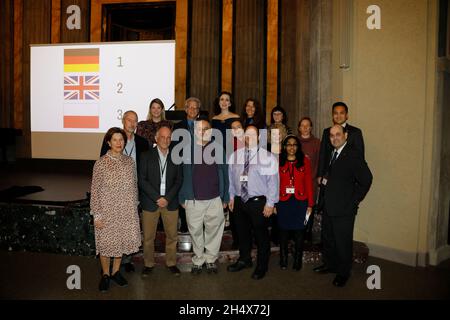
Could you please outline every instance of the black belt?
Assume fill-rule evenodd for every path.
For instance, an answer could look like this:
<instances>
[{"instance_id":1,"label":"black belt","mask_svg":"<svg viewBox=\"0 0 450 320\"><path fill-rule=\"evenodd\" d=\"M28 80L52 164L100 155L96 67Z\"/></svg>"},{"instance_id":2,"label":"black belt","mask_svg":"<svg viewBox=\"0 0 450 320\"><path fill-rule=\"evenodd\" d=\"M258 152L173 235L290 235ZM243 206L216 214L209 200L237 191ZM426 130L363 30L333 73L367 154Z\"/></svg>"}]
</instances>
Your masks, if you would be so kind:
<instances>
[{"instance_id":1,"label":"black belt","mask_svg":"<svg viewBox=\"0 0 450 320\"><path fill-rule=\"evenodd\" d=\"M266 201L266 197L264 196L257 196L249 198L247 202L251 202L249 201L253 202L262 201ZM242 198L241 197L237 197L240 198L241 202L242 200Z\"/></svg>"}]
</instances>

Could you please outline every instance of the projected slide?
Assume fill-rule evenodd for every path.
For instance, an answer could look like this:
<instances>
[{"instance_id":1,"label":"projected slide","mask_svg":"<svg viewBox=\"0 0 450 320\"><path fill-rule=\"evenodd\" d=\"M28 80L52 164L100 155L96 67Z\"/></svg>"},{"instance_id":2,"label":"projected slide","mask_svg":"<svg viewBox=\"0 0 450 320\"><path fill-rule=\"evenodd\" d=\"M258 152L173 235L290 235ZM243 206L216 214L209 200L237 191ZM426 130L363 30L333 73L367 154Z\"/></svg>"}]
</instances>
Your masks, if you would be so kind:
<instances>
[{"instance_id":1,"label":"projected slide","mask_svg":"<svg viewBox=\"0 0 450 320\"><path fill-rule=\"evenodd\" d=\"M31 132L103 133L113 126L122 126L121 121L122 114L129 109L137 112L140 120L145 120L148 112L148 104L154 98L159 97L168 109L174 102L175 86L174 82L175 70L175 41L163 41L159 42L135 42L107 43L80 45L31 46Z\"/></svg>"}]
</instances>

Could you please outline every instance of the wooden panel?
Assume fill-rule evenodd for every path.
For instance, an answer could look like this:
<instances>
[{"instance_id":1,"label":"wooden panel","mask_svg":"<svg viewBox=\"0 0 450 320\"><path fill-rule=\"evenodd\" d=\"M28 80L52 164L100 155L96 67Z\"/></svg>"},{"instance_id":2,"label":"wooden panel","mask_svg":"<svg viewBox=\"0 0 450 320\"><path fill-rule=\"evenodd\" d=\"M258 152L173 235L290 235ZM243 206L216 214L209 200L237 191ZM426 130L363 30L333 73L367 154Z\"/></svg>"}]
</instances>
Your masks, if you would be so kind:
<instances>
[{"instance_id":1,"label":"wooden panel","mask_svg":"<svg viewBox=\"0 0 450 320\"><path fill-rule=\"evenodd\" d=\"M187 41L188 19L188 0L176 0L176 24L175 28L176 50L175 81L175 100L177 108L183 108L184 101L186 98L186 77L187 55ZM162 0L95 0L91 0L90 41L93 42L101 42L102 28L106 27L102 18L102 4L123 3L150 2L166 2Z\"/></svg>"},{"instance_id":2,"label":"wooden panel","mask_svg":"<svg viewBox=\"0 0 450 320\"><path fill-rule=\"evenodd\" d=\"M264 107L266 100L266 87L265 83L266 71L266 22L266 10L267 4L266 0L235 0L234 5L234 13L235 17L234 30L234 41L233 84L233 92L238 113L240 112L244 102L248 97L253 97L259 100Z\"/></svg>"},{"instance_id":3,"label":"wooden panel","mask_svg":"<svg viewBox=\"0 0 450 320\"><path fill-rule=\"evenodd\" d=\"M310 59L310 85L309 96L310 116L314 124L313 128L313 132L316 137L320 137L324 128L330 126L330 110L332 103L331 83L332 63L332 8L333 4L327 0L311 1L311 6Z\"/></svg>"},{"instance_id":4,"label":"wooden panel","mask_svg":"<svg viewBox=\"0 0 450 320\"><path fill-rule=\"evenodd\" d=\"M175 77L175 101L177 109L184 109L184 102L186 98L186 81L187 51L187 42L188 20L188 0L177 0L176 5L176 25L175 29L176 39L176 54Z\"/></svg>"},{"instance_id":5,"label":"wooden panel","mask_svg":"<svg viewBox=\"0 0 450 320\"><path fill-rule=\"evenodd\" d=\"M90 10L91 14L90 19L90 36L91 42L102 42L102 27L103 29L103 33L106 31L103 19L102 12L102 7L104 4L135 3L140 2L138 3L155 2L167 2L167 0L91 0L91 5ZM187 11L187 0L175 0L178 8L179 3L181 8L185 6Z\"/></svg>"},{"instance_id":6,"label":"wooden panel","mask_svg":"<svg viewBox=\"0 0 450 320\"><path fill-rule=\"evenodd\" d=\"M270 121L270 113L273 107L277 105L278 91L277 92L278 82L278 8L279 4L278 0L268 0L268 10L267 14L268 20L267 43L267 81L266 122L269 123Z\"/></svg>"},{"instance_id":7,"label":"wooden panel","mask_svg":"<svg viewBox=\"0 0 450 320\"><path fill-rule=\"evenodd\" d=\"M14 128L19 129L23 129L23 98L22 79L23 67L22 63L23 45L23 0L15 0L14 3L14 71L14 87L13 91L14 109Z\"/></svg>"},{"instance_id":8,"label":"wooden panel","mask_svg":"<svg viewBox=\"0 0 450 320\"><path fill-rule=\"evenodd\" d=\"M213 113L213 102L220 89L220 68L221 60L220 56L221 42L221 20L222 8L221 1L213 0L192 0L192 14L190 38L189 70L187 95L198 97L202 102L202 109L207 110L211 116Z\"/></svg>"},{"instance_id":9,"label":"wooden panel","mask_svg":"<svg viewBox=\"0 0 450 320\"><path fill-rule=\"evenodd\" d=\"M51 42L54 43L59 43L61 39L61 9L61 0L52 0L52 15L51 22L52 20L51 33Z\"/></svg>"},{"instance_id":10,"label":"wooden panel","mask_svg":"<svg viewBox=\"0 0 450 320\"><path fill-rule=\"evenodd\" d=\"M90 11L90 0L61 0L61 20L60 24L61 42L64 43L68 43L89 42L90 29L89 27L90 19L89 15ZM67 8L71 5L79 5L81 12L81 29L78 30L76 29L71 30L67 28L66 24L67 18L71 15L67 13Z\"/></svg>"},{"instance_id":11,"label":"wooden panel","mask_svg":"<svg viewBox=\"0 0 450 320\"><path fill-rule=\"evenodd\" d=\"M280 56L279 70L280 76L279 91L279 103L286 111L288 115L288 125L295 129L299 119L304 116L309 116L309 59L310 41L309 37L310 27L310 0L280 0L281 9Z\"/></svg>"},{"instance_id":12,"label":"wooden panel","mask_svg":"<svg viewBox=\"0 0 450 320\"><path fill-rule=\"evenodd\" d=\"M0 127L8 128L9 127L13 127L13 114L14 110L13 103L13 74L12 70L13 62L13 28L14 24L13 7L13 0L0 1L0 15L2 18L0 21L0 36L3 43L0 47L0 68L1 72L0 83Z\"/></svg>"},{"instance_id":13,"label":"wooden panel","mask_svg":"<svg viewBox=\"0 0 450 320\"><path fill-rule=\"evenodd\" d=\"M232 91L232 71L233 39L233 0L223 0L222 28L222 68L221 72L222 74L222 80L221 91Z\"/></svg>"},{"instance_id":14,"label":"wooden panel","mask_svg":"<svg viewBox=\"0 0 450 320\"><path fill-rule=\"evenodd\" d=\"M24 135L24 141L19 152L24 156L28 157L31 156L30 116L30 44L47 44L51 42L51 0L31 1L33 0L23 0L23 19L24 23L23 32L23 73L22 82L23 102L22 123L22 127Z\"/></svg>"}]
</instances>

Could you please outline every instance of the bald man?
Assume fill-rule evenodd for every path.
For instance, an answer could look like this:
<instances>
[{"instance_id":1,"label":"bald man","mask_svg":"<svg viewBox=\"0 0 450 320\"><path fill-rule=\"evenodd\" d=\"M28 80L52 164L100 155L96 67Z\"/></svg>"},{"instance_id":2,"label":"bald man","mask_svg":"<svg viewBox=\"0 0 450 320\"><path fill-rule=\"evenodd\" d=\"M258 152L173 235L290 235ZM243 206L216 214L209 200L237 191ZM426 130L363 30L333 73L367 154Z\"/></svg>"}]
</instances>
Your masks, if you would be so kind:
<instances>
[{"instance_id":1,"label":"bald man","mask_svg":"<svg viewBox=\"0 0 450 320\"><path fill-rule=\"evenodd\" d=\"M156 146L149 151L142 154L140 163L138 185L139 183L139 197L141 205L143 209L142 218L142 224L144 235L143 252L144 250L144 268L142 272L143 277L149 276L153 269L155 264L154 255L154 244L159 217L162 218L166 240L166 265L169 271L176 276L180 276L180 271L176 265L176 258L178 234L177 230L178 216L178 193L182 183L182 167L173 163L169 148L171 141L171 128L163 126L158 129L155 136L156 142Z\"/></svg>"},{"instance_id":2,"label":"bald man","mask_svg":"<svg viewBox=\"0 0 450 320\"><path fill-rule=\"evenodd\" d=\"M330 128L329 140L333 148L330 162L321 183L324 190L323 195L324 199L322 229L323 253L323 264L313 269L317 273L337 273L332 285L344 287L350 275L352 263L353 235L354 224L359 204L364 198L370 188L372 181L372 174L359 150L347 142L348 133L346 128L340 125L335 125Z\"/></svg>"}]
</instances>

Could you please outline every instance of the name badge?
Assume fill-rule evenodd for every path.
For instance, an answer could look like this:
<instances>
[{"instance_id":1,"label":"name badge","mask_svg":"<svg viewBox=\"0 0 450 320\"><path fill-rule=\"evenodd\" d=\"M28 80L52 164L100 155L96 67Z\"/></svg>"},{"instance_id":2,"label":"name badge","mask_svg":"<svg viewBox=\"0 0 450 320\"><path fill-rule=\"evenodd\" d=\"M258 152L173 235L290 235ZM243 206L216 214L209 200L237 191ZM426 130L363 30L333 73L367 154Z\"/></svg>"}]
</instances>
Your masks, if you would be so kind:
<instances>
[{"instance_id":1,"label":"name badge","mask_svg":"<svg viewBox=\"0 0 450 320\"><path fill-rule=\"evenodd\" d=\"M322 185L326 186L327 184L327 179L326 178L322 178L321 183Z\"/></svg>"},{"instance_id":2,"label":"name badge","mask_svg":"<svg viewBox=\"0 0 450 320\"><path fill-rule=\"evenodd\" d=\"M287 187L289 188L286 188L286 193L289 194L294 194L295 192L295 188L291 187L292 188Z\"/></svg>"},{"instance_id":3,"label":"name badge","mask_svg":"<svg viewBox=\"0 0 450 320\"><path fill-rule=\"evenodd\" d=\"M248 176L241 175L240 178L240 182L248 182Z\"/></svg>"}]
</instances>

